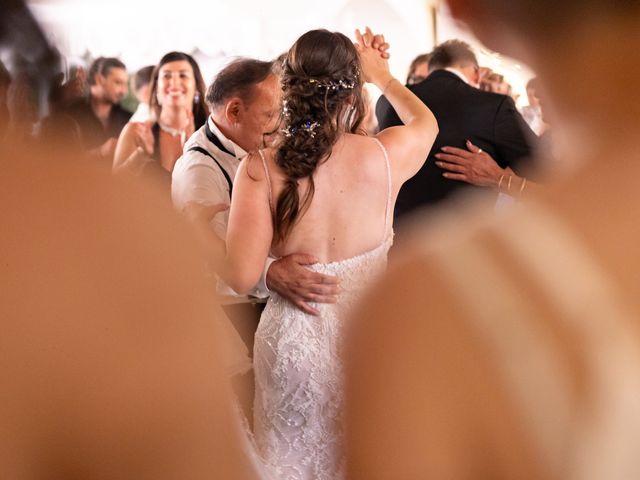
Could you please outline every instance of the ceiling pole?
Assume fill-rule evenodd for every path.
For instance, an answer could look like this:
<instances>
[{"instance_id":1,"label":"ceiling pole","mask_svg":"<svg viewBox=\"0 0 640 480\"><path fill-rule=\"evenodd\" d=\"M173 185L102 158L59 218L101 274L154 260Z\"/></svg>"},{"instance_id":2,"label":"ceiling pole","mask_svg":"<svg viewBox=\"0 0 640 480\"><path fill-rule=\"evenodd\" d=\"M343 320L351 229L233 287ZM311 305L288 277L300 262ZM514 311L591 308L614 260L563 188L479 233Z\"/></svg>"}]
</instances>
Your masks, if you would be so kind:
<instances>
[{"instance_id":1,"label":"ceiling pole","mask_svg":"<svg viewBox=\"0 0 640 480\"><path fill-rule=\"evenodd\" d=\"M433 4L428 0L426 0L430 13L431 20L432 26L432 40L434 48L438 43L438 16L437 18L438 10L438 4Z\"/></svg>"}]
</instances>

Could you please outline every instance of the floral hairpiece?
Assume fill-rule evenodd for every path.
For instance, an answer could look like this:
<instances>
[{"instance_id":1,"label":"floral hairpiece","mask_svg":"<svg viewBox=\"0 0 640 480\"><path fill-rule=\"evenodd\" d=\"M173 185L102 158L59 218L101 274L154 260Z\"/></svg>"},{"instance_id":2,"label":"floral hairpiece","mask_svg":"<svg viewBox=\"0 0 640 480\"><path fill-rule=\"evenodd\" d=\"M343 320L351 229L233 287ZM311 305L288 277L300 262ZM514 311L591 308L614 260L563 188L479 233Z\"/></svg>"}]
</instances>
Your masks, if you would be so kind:
<instances>
[{"instance_id":1,"label":"floral hairpiece","mask_svg":"<svg viewBox=\"0 0 640 480\"><path fill-rule=\"evenodd\" d=\"M324 82L316 79L311 78L308 83L315 84L317 88L322 89L326 89L327 91L348 90L355 88L355 81L349 81L342 79L335 81L328 81Z\"/></svg>"},{"instance_id":2,"label":"floral hairpiece","mask_svg":"<svg viewBox=\"0 0 640 480\"><path fill-rule=\"evenodd\" d=\"M283 134L287 137L291 137L302 131L309 133L311 138L315 138L315 130L320 124L315 121L307 120L306 122L298 126L291 126L287 127L282 130Z\"/></svg>"}]
</instances>

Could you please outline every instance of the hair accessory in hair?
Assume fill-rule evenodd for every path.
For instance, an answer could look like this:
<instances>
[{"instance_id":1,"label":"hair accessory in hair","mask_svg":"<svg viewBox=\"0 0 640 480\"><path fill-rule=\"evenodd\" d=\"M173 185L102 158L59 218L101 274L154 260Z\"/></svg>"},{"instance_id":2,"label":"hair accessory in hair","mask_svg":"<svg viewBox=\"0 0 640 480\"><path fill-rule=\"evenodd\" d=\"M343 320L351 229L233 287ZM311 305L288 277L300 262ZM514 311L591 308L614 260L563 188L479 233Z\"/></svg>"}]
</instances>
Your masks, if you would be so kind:
<instances>
[{"instance_id":1,"label":"hair accessory in hair","mask_svg":"<svg viewBox=\"0 0 640 480\"><path fill-rule=\"evenodd\" d=\"M308 83L315 84L317 88L322 89L326 89L327 91L348 90L355 88L355 81L349 81L342 79L335 81L328 81L324 82L316 79L311 78Z\"/></svg>"},{"instance_id":2,"label":"hair accessory in hair","mask_svg":"<svg viewBox=\"0 0 640 480\"><path fill-rule=\"evenodd\" d=\"M295 135L300 132L308 132L311 138L315 138L315 130L320 124L315 121L308 120L300 126L291 126L287 127L282 130L283 134L287 137L291 137Z\"/></svg>"}]
</instances>

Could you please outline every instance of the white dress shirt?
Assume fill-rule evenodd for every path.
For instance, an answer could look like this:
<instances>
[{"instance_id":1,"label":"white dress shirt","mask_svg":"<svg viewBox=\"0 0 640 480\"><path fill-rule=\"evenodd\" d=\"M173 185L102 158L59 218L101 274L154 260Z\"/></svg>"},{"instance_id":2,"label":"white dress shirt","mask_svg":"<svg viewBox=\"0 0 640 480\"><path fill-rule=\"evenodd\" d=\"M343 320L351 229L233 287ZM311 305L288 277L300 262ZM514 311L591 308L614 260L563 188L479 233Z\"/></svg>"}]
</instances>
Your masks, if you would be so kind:
<instances>
[{"instance_id":1,"label":"white dress shirt","mask_svg":"<svg viewBox=\"0 0 640 480\"><path fill-rule=\"evenodd\" d=\"M206 120L210 131L217 138L224 149L219 148L207 135L206 124L197 130L188 140L184 146L183 154L176 162L172 175L171 195L174 206L181 212L188 202L193 202L211 205L224 203L230 204L230 198L229 185L221 168L226 172L232 183L233 182L241 160L248 153L239 146L223 135L211 117ZM217 214L212 221L212 228L220 238L225 239L230 211L226 210ZM270 296L266 285L266 271L274 259L268 259L259 284L248 294L261 298ZM234 291L219 281L218 292L228 295L235 295ZM208 152L217 160L218 164L210 157L198 151L189 151L194 146L200 147Z\"/></svg>"}]
</instances>

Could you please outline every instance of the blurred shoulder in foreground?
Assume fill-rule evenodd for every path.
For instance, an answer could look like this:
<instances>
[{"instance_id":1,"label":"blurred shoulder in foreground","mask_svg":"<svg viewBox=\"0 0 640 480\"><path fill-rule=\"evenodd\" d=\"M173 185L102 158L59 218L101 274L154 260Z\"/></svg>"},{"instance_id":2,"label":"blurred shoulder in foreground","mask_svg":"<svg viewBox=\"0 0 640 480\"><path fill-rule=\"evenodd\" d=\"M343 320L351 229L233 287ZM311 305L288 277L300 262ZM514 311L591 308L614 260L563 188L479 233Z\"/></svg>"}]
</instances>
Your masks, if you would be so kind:
<instances>
[{"instance_id":1,"label":"blurred shoulder in foreground","mask_svg":"<svg viewBox=\"0 0 640 480\"><path fill-rule=\"evenodd\" d=\"M255 479L244 451L243 442L230 399L228 383L218 356L220 348L216 318L220 314L203 275L201 257L185 226L161 197L161 190L135 191L81 158L51 144L41 151L23 146L1 147L0 216L2 223L0 238L0 316L2 323L0 373L3 392L0 401L0 474L1 478L188 479Z\"/></svg>"},{"instance_id":2,"label":"blurred shoulder in foreground","mask_svg":"<svg viewBox=\"0 0 640 480\"><path fill-rule=\"evenodd\" d=\"M637 304L627 294L608 261L593 255L589 244L550 208L553 202L524 206L503 217L487 218L482 207L474 207L464 212L442 211L440 217L421 218L431 227L413 232L413 239L401 257L355 313L347 347L347 410L349 471L352 479L415 478L463 479L482 478L506 479L631 478L640 468L632 449L640 439L640 345L636 321Z\"/></svg>"}]
</instances>

